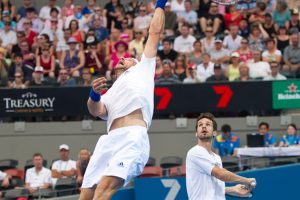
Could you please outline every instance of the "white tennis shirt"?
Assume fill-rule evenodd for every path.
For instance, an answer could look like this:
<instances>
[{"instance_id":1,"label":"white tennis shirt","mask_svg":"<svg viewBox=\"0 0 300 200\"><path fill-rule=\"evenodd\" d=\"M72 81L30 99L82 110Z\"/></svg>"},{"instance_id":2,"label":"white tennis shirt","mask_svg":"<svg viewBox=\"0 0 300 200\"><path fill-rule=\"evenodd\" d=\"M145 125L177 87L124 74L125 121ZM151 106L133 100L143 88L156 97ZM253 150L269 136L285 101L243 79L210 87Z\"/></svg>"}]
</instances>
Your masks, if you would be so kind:
<instances>
[{"instance_id":1,"label":"white tennis shirt","mask_svg":"<svg viewBox=\"0 0 300 200\"><path fill-rule=\"evenodd\" d=\"M212 170L215 166L222 167L222 162L220 156L214 153L210 153L204 148L198 145L197 145L190 149L187 155L186 162L186 184L189 200L225 200L225 183L222 181L211 175Z\"/></svg>"},{"instance_id":2,"label":"white tennis shirt","mask_svg":"<svg viewBox=\"0 0 300 200\"><path fill-rule=\"evenodd\" d=\"M118 118L125 116L138 109L142 109L143 118L146 123L148 128L150 127L153 114L154 104L154 77L155 73L156 57L148 58L143 54L139 63L125 71L114 83L110 89L101 97L101 101L105 104L108 114L107 119L107 131L109 131L113 121Z\"/></svg>"}]
</instances>

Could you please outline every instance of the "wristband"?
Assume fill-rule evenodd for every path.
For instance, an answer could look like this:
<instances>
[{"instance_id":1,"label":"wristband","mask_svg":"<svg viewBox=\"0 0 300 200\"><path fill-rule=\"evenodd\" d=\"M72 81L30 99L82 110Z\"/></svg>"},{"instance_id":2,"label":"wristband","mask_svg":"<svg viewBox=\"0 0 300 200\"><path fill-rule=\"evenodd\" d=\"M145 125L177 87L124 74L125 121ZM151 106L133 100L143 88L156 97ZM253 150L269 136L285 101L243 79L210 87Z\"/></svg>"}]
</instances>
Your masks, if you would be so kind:
<instances>
[{"instance_id":1,"label":"wristband","mask_svg":"<svg viewBox=\"0 0 300 200\"><path fill-rule=\"evenodd\" d=\"M158 7L164 10L167 0L157 0L155 8L159 8Z\"/></svg>"},{"instance_id":2,"label":"wristband","mask_svg":"<svg viewBox=\"0 0 300 200\"><path fill-rule=\"evenodd\" d=\"M101 98L101 95L95 92L93 92L95 91L91 88L89 96L91 99L92 100L95 102L99 102Z\"/></svg>"}]
</instances>

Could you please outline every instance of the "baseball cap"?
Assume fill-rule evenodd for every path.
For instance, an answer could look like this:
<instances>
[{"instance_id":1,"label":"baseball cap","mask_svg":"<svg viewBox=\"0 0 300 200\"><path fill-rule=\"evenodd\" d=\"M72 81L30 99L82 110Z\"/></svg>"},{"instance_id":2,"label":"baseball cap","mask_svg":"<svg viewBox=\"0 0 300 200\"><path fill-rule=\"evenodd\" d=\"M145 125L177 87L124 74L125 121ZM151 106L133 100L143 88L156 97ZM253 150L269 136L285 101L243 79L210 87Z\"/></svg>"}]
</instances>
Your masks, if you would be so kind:
<instances>
[{"instance_id":1,"label":"baseball cap","mask_svg":"<svg viewBox=\"0 0 300 200\"><path fill-rule=\"evenodd\" d=\"M235 57L239 58L240 56L241 55L237 52L233 52L231 55L231 57Z\"/></svg>"},{"instance_id":2,"label":"baseball cap","mask_svg":"<svg viewBox=\"0 0 300 200\"><path fill-rule=\"evenodd\" d=\"M215 40L215 43L222 43L222 40L218 38Z\"/></svg>"},{"instance_id":3,"label":"baseball cap","mask_svg":"<svg viewBox=\"0 0 300 200\"><path fill-rule=\"evenodd\" d=\"M221 64L214 64L214 69L221 69Z\"/></svg>"},{"instance_id":4,"label":"baseball cap","mask_svg":"<svg viewBox=\"0 0 300 200\"><path fill-rule=\"evenodd\" d=\"M36 72L43 72L44 71L42 66L36 66L34 70Z\"/></svg>"},{"instance_id":5,"label":"baseball cap","mask_svg":"<svg viewBox=\"0 0 300 200\"><path fill-rule=\"evenodd\" d=\"M169 2L167 2L165 6L165 7L170 6L171 6L171 3Z\"/></svg>"},{"instance_id":6,"label":"baseball cap","mask_svg":"<svg viewBox=\"0 0 300 200\"><path fill-rule=\"evenodd\" d=\"M59 146L59 150L66 149L64 150L69 150L69 146L66 144L62 144Z\"/></svg>"},{"instance_id":7,"label":"baseball cap","mask_svg":"<svg viewBox=\"0 0 300 200\"><path fill-rule=\"evenodd\" d=\"M299 10L297 8L293 8L291 12L292 15L298 15L299 14Z\"/></svg>"},{"instance_id":8,"label":"baseball cap","mask_svg":"<svg viewBox=\"0 0 300 200\"><path fill-rule=\"evenodd\" d=\"M70 37L67 42L68 44L73 43L78 43L76 39L74 37Z\"/></svg>"}]
</instances>

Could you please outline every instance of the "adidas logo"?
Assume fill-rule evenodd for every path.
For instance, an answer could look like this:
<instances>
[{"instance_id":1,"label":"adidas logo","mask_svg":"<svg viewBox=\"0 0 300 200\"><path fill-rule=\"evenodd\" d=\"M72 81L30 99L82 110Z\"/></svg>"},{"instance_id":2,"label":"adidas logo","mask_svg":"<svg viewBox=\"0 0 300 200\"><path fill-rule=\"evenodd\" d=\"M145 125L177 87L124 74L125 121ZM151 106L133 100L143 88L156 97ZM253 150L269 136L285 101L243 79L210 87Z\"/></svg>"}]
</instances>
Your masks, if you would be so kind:
<instances>
[{"instance_id":1,"label":"adidas logo","mask_svg":"<svg viewBox=\"0 0 300 200\"><path fill-rule=\"evenodd\" d=\"M120 167L124 167L124 166L123 162L121 162L117 165Z\"/></svg>"}]
</instances>

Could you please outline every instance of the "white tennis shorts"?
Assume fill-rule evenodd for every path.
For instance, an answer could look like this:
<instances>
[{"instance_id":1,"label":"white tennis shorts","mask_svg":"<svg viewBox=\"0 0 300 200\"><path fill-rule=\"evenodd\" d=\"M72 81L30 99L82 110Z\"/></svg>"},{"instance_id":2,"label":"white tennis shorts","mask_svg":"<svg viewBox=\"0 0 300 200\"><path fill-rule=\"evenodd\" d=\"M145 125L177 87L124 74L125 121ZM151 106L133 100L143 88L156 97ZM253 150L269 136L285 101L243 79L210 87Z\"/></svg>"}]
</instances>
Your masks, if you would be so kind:
<instances>
[{"instance_id":1,"label":"white tennis shorts","mask_svg":"<svg viewBox=\"0 0 300 200\"><path fill-rule=\"evenodd\" d=\"M141 174L149 158L149 154L150 150L149 140L146 128L141 126L129 126L116 129L111 131L106 135L101 136L98 141L85 173L82 185L82 188L90 188L101 182L100 181L103 176L115 176L124 179L124 187L129 183L131 178L135 177Z\"/></svg>"}]
</instances>

